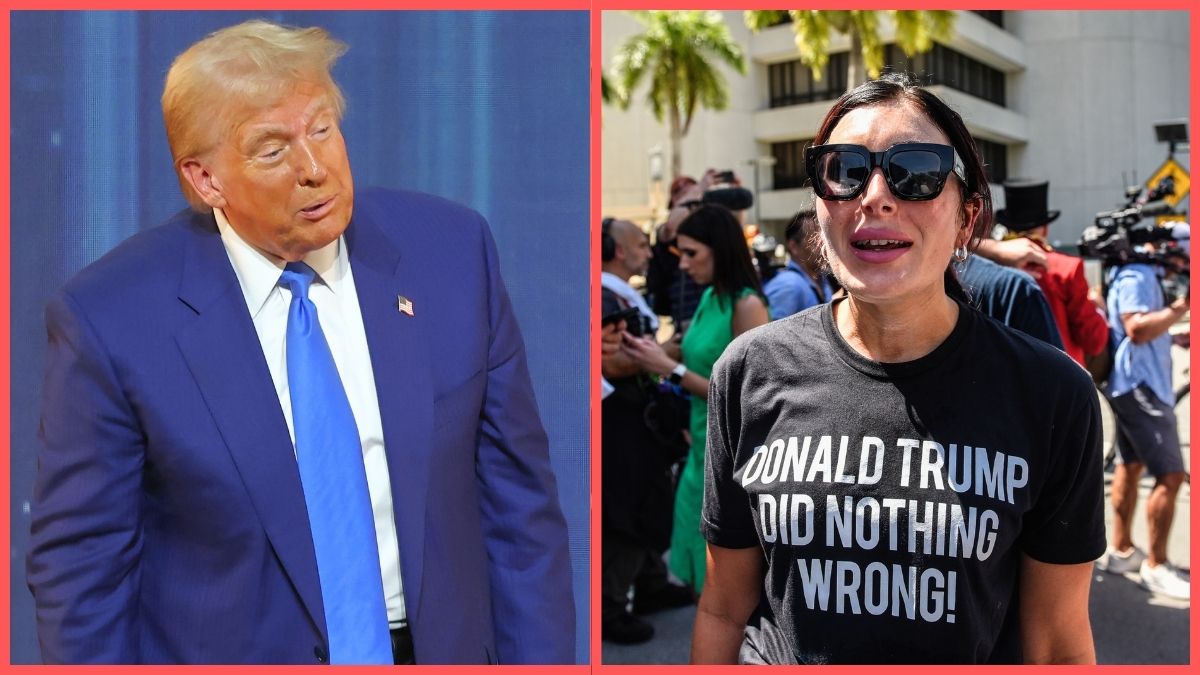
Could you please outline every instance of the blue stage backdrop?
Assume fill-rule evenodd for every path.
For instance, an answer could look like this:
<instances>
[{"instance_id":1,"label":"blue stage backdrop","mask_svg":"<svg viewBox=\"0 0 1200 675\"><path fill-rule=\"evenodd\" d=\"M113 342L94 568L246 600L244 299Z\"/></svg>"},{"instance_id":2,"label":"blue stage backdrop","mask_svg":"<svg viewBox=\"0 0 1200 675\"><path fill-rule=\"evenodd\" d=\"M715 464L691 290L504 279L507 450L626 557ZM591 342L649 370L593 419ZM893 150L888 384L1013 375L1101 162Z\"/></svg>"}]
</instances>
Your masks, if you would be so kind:
<instances>
[{"instance_id":1,"label":"blue stage backdrop","mask_svg":"<svg viewBox=\"0 0 1200 675\"><path fill-rule=\"evenodd\" d=\"M164 77L175 54L211 31L255 17L298 26L320 25L351 46L334 71L349 103L343 127L357 186L403 187L434 193L474 207L489 220L498 243L503 272L524 334L540 410L548 432L563 505L569 524L578 630L577 661L586 663L588 626L589 474L588 429L588 22L586 12L14 12L11 18L11 252L12 397L11 420L11 655L14 663L39 662L31 597L23 581L45 346L43 310L47 297L71 275L135 232L152 227L186 206L172 170L159 104Z\"/></svg>"}]
</instances>

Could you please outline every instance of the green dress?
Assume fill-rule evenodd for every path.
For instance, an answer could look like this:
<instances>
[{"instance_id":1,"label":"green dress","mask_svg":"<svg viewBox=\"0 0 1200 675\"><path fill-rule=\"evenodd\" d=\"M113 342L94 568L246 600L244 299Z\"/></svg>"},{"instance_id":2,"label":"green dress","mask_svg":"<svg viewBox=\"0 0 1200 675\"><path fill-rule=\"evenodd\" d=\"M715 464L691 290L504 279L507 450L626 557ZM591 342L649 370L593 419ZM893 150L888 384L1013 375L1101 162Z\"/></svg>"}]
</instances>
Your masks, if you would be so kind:
<instances>
[{"instance_id":1,"label":"green dress","mask_svg":"<svg viewBox=\"0 0 1200 675\"><path fill-rule=\"evenodd\" d=\"M693 442L679 480L674 509L674 521L671 539L669 565L671 572L700 593L704 582L706 562L706 543L700 532L700 515L703 497L704 469L707 423L707 401L699 396L692 396L689 428ZM734 305L744 297L754 292L752 288L742 288L735 296L734 302L716 295L712 286L704 291L682 343L683 361L688 370L709 379L714 364L732 340L732 322Z\"/></svg>"}]
</instances>

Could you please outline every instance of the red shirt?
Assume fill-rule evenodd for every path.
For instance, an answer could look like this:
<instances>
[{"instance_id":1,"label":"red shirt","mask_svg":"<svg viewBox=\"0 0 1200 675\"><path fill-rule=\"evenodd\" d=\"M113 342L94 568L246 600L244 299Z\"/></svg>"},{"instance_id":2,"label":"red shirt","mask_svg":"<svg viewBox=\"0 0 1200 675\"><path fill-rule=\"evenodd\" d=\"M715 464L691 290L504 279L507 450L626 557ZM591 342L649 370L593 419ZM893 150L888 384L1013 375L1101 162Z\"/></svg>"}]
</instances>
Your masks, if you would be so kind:
<instances>
[{"instance_id":1,"label":"red shirt","mask_svg":"<svg viewBox=\"0 0 1200 675\"><path fill-rule=\"evenodd\" d=\"M1082 366L1084 356L1099 353L1106 344L1108 337L1108 326L1105 317L1097 305L1088 298L1089 287L1085 278L1082 259L1053 251L1047 251L1047 269L1038 280L1049 304L1059 329L1066 353Z\"/></svg>"}]
</instances>

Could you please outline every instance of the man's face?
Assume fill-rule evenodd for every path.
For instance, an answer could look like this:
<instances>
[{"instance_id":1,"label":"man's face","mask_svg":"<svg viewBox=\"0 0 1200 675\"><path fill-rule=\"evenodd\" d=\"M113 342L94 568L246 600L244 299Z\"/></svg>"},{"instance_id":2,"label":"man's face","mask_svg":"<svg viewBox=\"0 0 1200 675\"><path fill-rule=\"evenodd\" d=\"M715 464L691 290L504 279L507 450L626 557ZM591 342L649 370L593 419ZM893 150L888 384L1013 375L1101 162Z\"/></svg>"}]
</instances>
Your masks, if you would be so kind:
<instances>
[{"instance_id":1,"label":"man's face","mask_svg":"<svg viewBox=\"0 0 1200 675\"><path fill-rule=\"evenodd\" d=\"M648 238L640 229L630 224L618 241L619 249L618 254L622 259L622 264L625 270L630 276L646 274L652 253Z\"/></svg>"},{"instance_id":2,"label":"man's face","mask_svg":"<svg viewBox=\"0 0 1200 675\"><path fill-rule=\"evenodd\" d=\"M700 201L703 196L703 189L698 185L694 183L679 190L673 201L675 205L669 212L662 236L667 241L673 240L679 224L691 213L692 209L691 203Z\"/></svg>"},{"instance_id":3,"label":"man's face","mask_svg":"<svg viewBox=\"0 0 1200 675\"><path fill-rule=\"evenodd\" d=\"M210 206L221 208L238 234L260 250L288 261L301 260L306 253L324 247L342 234L352 216L353 184L346 151L333 102L323 87L302 81L272 107L246 110L222 143L211 153L200 177L208 183L197 190Z\"/></svg>"}]
</instances>

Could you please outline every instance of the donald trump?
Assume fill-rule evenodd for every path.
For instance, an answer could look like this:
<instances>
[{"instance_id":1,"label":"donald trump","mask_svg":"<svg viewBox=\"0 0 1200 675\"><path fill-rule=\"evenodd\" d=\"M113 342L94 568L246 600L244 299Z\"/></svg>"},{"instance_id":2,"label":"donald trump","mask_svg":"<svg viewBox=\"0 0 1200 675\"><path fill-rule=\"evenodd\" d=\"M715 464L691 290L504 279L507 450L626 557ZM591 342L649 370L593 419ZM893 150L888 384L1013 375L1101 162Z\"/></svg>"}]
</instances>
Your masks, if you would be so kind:
<instances>
[{"instance_id":1,"label":"donald trump","mask_svg":"<svg viewBox=\"0 0 1200 675\"><path fill-rule=\"evenodd\" d=\"M345 104L330 69L346 48L320 28L296 29L252 21L218 31L179 54L168 74L161 102L175 170L191 208L160 226L130 238L69 281L47 306L48 351L28 571L44 661L51 663L566 663L574 659L574 632L567 536L519 333L499 271L495 245L482 216L429 194L356 189L339 125Z\"/></svg>"}]
</instances>

